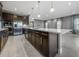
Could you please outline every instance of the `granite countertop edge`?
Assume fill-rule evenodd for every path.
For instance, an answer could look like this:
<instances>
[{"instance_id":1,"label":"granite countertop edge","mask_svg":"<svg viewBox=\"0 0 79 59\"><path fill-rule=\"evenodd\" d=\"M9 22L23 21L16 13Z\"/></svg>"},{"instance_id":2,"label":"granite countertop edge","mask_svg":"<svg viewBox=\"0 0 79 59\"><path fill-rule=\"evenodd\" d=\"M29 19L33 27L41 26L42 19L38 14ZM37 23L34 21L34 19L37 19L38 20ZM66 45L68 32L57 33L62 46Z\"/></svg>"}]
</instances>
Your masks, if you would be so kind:
<instances>
[{"instance_id":1,"label":"granite countertop edge","mask_svg":"<svg viewBox=\"0 0 79 59\"><path fill-rule=\"evenodd\" d=\"M60 29L48 28L36 28L28 27L24 27L22 28L29 29L41 31L52 33L64 34L69 32L73 30L69 29Z\"/></svg>"}]
</instances>

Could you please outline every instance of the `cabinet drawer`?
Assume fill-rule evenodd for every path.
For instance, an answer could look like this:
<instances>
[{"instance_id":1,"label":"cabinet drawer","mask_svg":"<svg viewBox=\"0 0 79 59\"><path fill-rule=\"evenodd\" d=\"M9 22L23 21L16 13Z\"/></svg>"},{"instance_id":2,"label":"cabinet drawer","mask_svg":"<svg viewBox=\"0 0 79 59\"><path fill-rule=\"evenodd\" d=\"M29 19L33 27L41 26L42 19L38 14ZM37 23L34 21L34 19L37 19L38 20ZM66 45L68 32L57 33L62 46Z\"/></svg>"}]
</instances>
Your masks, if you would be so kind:
<instances>
[{"instance_id":1,"label":"cabinet drawer","mask_svg":"<svg viewBox=\"0 0 79 59\"><path fill-rule=\"evenodd\" d=\"M39 34L37 37L36 35L36 49L41 52L42 50L42 38Z\"/></svg>"}]
</instances>

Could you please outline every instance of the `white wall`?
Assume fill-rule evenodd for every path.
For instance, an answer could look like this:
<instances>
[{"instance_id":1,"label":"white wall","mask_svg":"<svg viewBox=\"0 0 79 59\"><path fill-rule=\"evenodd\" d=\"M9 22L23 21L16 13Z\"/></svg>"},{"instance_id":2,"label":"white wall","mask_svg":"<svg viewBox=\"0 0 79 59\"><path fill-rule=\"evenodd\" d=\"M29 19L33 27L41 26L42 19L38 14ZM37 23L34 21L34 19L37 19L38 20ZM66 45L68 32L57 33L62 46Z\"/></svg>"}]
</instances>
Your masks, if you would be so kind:
<instances>
[{"instance_id":1,"label":"white wall","mask_svg":"<svg viewBox=\"0 0 79 59\"><path fill-rule=\"evenodd\" d=\"M48 28L57 28L57 19L53 19L55 20L51 20L47 21L46 26Z\"/></svg>"},{"instance_id":2,"label":"white wall","mask_svg":"<svg viewBox=\"0 0 79 59\"><path fill-rule=\"evenodd\" d=\"M62 29L73 29L73 17L71 16L67 17L62 18Z\"/></svg>"}]
</instances>

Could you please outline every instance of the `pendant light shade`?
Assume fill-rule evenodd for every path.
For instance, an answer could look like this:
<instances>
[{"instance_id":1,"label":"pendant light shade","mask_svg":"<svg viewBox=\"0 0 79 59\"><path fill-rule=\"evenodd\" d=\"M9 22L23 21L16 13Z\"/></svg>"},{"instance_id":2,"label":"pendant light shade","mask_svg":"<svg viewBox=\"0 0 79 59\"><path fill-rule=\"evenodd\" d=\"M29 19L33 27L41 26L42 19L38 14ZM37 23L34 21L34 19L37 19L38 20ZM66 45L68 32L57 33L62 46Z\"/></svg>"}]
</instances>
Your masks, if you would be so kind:
<instances>
[{"instance_id":1,"label":"pendant light shade","mask_svg":"<svg viewBox=\"0 0 79 59\"><path fill-rule=\"evenodd\" d=\"M33 14L34 7L32 7L32 11L31 14ZM32 20L34 20L33 16L32 15Z\"/></svg>"},{"instance_id":2,"label":"pendant light shade","mask_svg":"<svg viewBox=\"0 0 79 59\"><path fill-rule=\"evenodd\" d=\"M51 7L50 12L54 12L54 8L52 8Z\"/></svg>"},{"instance_id":3,"label":"pendant light shade","mask_svg":"<svg viewBox=\"0 0 79 59\"><path fill-rule=\"evenodd\" d=\"M38 13L37 17L40 18L41 16L40 15L40 11L39 13L40 9L39 7L40 1L38 1Z\"/></svg>"},{"instance_id":4,"label":"pendant light shade","mask_svg":"<svg viewBox=\"0 0 79 59\"><path fill-rule=\"evenodd\" d=\"M37 15L38 18L42 17L39 15L41 14Z\"/></svg>"},{"instance_id":5,"label":"pendant light shade","mask_svg":"<svg viewBox=\"0 0 79 59\"><path fill-rule=\"evenodd\" d=\"M54 12L55 10L53 7L53 2L51 0L51 5L50 12Z\"/></svg>"}]
</instances>

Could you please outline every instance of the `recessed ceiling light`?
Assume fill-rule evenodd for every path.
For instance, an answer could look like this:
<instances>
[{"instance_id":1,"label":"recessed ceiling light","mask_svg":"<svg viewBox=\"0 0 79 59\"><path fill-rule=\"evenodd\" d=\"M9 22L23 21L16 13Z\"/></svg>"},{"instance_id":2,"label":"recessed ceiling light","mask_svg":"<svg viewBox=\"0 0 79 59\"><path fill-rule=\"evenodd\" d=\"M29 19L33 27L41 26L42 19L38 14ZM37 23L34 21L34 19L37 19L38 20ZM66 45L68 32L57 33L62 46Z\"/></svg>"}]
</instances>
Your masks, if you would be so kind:
<instances>
[{"instance_id":1,"label":"recessed ceiling light","mask_svg":"<svg viewBox=\"0 0 79 59\"><path fill-rule=\"evenodd\" d=\"M16 11L18 9L15 8L14 10Z\"/></svg>"},{"instance_id":2,"label":"recessed ceiling light","mask_svg":"<svg viewBox=\"0 0 79 59\"><path fill-rule=\"evenodd\" d=\"M70 2L68 4L70 7L72 3Z\"/></svg>"},{"instance_id":3,"label":"recessed ceiling light","mask_svg":"<svg viewBox=\"0 0 79 59\"><path fill-rule=\"evenodd\" d=\"M38 5L35 6L38 8Z\"/></svg>"},{"instance_id":4,"label":"recessed ceiling light","mask_svg":"<svg viewBox=\"0 0 79 59\"><path fill-rule=\"evenodd\" d=\"M40 15L41 14L37 15L39 19Z\"/></svg>"},{"instance_id":5,"label":"recessed ceiling light","mask_svg":"<svg viewBox=\"0 0 79 59\"><path fill-rule=\"evenodd\" d=\"M50 12L54 12L55 11L53 7L52 9L51 7Z\"/></svg>"}]
</instances>

